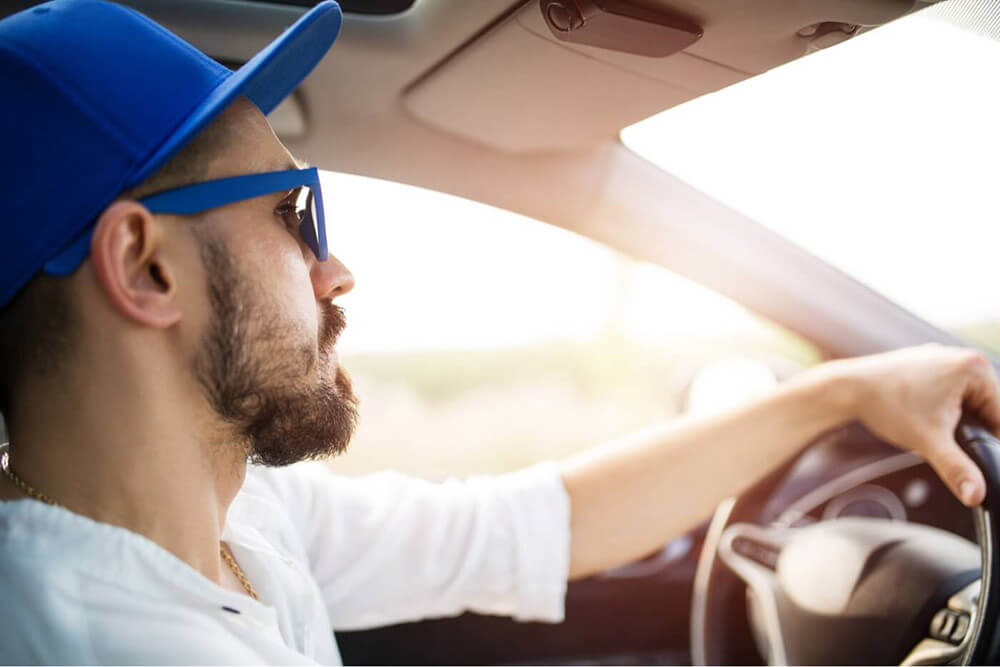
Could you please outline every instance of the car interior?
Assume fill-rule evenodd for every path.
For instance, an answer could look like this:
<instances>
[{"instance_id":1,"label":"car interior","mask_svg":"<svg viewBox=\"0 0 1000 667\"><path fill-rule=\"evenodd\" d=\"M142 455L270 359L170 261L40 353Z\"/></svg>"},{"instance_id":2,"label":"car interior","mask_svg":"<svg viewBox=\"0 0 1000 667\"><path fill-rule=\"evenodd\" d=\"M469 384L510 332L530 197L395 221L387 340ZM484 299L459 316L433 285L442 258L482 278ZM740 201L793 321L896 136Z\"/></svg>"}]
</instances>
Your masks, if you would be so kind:
<instances>
[{"instance_id":1,"label":"car interior","mask_svg":"<svg viewBox=\"0 0 1000 667\"><path fill-rule=\"evenodd\" d=\"M572 232L635 259L661 266L721 294L815 345L824 359L866 354L922 342L965 344L963 339L922 319L631 150L622 142L622 130L644 119L925 12L962 25L997 25L1000 10L988 0L814 0L810 2L711 0L343 0L344 24L338 42L307 79L269 118L276 133L296 156L326 170L415 186L479 202ZM824 435L763 480L720 505L712 517L635 563L569 584L563 624L529 623L473 614L336 633L344 664L974 664L998 659L1000 599L993 557L998 532L992 492L982 510L970 511L953 498L928 465L852 424ZM310 0L124 0L227 66L239 66L316 2ZM972 420L959 431L960 441L984 469L990 490L1000 491L1000 443ZM37 3L0 0L0 17Z\"/></svg>"}]
</instances>

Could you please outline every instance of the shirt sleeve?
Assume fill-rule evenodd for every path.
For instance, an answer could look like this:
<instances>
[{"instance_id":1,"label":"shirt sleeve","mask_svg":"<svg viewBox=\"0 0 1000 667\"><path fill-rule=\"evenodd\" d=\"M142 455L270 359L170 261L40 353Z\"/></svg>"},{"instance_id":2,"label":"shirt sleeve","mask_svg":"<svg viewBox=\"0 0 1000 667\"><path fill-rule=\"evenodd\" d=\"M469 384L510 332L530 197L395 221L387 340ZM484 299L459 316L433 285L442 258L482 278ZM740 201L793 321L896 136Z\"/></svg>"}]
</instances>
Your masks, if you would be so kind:
<instances>
[{"instance_id":1,"label":"shirt sleeve","mask_svg":"<svg viewBox=\"0 0 1000 667\"><path fill-rule=\"evenodd\" d=\"M319 463L297 464L286 469L268 471L264 478L279 498L303 542L310 569L320 589L334 629L360 629L425 618L455 615L465 611L512 616L518 620L563 621L570 548L570 502L556 463L546 462L509 474L435 483L388 471L357 478L335 476Z\"/></svg>"}]
</instances>

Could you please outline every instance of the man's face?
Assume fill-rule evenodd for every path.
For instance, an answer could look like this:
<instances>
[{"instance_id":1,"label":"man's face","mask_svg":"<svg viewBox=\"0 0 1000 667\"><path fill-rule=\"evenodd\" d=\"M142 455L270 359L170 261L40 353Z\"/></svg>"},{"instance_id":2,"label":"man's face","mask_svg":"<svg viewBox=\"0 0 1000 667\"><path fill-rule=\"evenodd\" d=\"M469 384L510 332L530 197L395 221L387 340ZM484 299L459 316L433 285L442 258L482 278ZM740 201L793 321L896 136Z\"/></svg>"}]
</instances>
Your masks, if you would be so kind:
<instances>
[{"instance_id":1,"label":"man's face","mask_svg":"<svg viewBox=\"0 0 1000 667\"><path fill-rule=\"evenodd\" d=\"M214 411L237 432L251 461L274 466L340 453L347 445L357 423L357 402L346 374L340 367L334 345L345 324L343 312L331 299L353 287L353 278L335 258L320 263L300 238L297 227L277 213L289 193L275 193L217 209L193 224L207 283L208 308L192 367ZM209 178L293 168L293 161L258 110L247 102L236 102L218 122L232 123L232 141L211 164Z\"/></svg>"}]
</instances>

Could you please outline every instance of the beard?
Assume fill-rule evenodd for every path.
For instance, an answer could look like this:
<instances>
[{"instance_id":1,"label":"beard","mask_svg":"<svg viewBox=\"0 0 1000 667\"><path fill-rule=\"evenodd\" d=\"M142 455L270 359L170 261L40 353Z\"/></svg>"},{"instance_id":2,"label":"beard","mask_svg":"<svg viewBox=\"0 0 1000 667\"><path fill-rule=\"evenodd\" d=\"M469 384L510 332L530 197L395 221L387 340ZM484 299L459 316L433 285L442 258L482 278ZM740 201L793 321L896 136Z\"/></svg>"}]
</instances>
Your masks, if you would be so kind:
<instances>
[{"instance_id":1,"label":"beard","mask_svg":"<svg viewBox=\"0 0 1000 667\"><path fill-rule=\"evenodd\" d=\"M242 277L221 241L211 238L201 238L201 253L208 279L208 293L214 316L205 333L194 363L195 373L213 409L237 434L249 462L270 466L285 466L299 461L319 459L343 453L358 423L358 402L347 375L337 364L333 347L346 324L343 310L326 300L320 304L321 325L316 346L300 327L281 320L276 309L254 295L250 281Z\"/></svg>"}]
</instances>

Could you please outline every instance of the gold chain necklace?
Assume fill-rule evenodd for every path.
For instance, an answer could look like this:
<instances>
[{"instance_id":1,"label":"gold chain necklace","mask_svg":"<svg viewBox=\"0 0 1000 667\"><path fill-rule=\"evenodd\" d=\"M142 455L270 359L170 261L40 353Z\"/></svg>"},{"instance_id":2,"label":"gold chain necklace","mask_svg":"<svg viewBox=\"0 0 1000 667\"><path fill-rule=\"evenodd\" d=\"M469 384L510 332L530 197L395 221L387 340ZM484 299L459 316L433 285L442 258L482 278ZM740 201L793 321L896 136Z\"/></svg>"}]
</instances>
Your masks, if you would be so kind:
<instances>
[{"instance_id":1,"label":"gold chain necklace","mask_svg":"<svg viewBox=\"0 0 1000 667\"><path fill-rule=\"evenodd\" d=\"M22 491L31 498L56 507L64 507L30 485L14 472L10 464L10 452L4 452L0 465L5 475ZM256 600L260 600L257 593L239 565L224 545L220 541L220 554L249 596Z\"/></svg>"}]
</instances>

